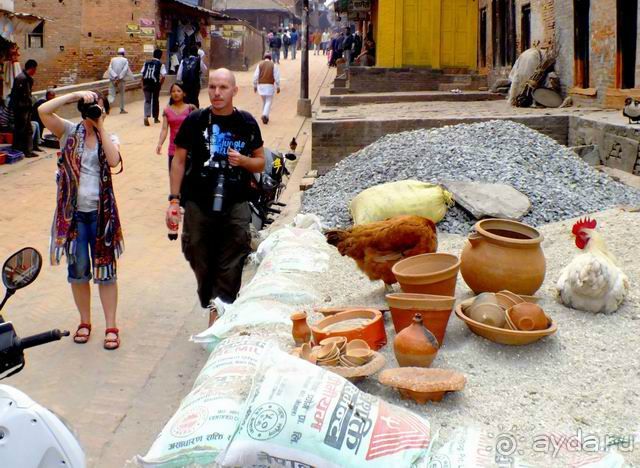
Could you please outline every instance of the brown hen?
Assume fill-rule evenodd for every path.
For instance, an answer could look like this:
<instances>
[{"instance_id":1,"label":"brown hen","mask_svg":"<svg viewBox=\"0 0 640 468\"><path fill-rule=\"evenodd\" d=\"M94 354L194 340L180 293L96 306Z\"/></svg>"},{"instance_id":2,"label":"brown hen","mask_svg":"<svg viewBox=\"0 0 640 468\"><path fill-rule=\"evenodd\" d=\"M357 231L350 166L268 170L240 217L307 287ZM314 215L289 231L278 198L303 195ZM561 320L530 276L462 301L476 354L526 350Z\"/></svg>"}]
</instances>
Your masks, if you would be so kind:
<instances>
[{"instance_id":1,"label":"brown hen","mask_svg":"<svg viewBox=\"0 0 640 468\"><path fill-rule=\"evenodd\" d=\"M391 270L394 264L404 258L426 253L432 253L437 251L437 231L435 225L431 220L420 216L406 215L391 218L386 220L354 226L346 230L330 230L325 233L328 243L337 247L341 255L350 257L355 260L359 268L372 280L382 280L387 286L396 283L396 279Z\"/></svg>"}]
</instances>

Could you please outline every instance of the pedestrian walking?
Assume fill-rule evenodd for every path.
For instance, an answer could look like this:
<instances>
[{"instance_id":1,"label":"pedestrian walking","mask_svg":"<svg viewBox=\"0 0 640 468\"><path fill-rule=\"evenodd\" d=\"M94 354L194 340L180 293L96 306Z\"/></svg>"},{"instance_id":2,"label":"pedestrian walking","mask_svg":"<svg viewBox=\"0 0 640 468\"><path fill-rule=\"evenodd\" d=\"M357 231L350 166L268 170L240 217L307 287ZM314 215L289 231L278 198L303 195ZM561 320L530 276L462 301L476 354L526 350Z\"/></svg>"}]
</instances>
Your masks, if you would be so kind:
<instances>
[{"instance_id":1,"label":"pedestrian walking","mask_svg":"<svg viewBox=\"0 0 640 468\"><path fill-rule=\"evenodd\" d=\"M288 57L289 50L291 43L291 38L290 34L288 30L285 30L284 34L282 36L282 40L283 58L286 60Z\"/></svg>"},{"instance_id":2,"label":"pedestrian walking","mask_svg":"<svg viewBox=\"0 0 640 468\"><path fill-rule=\"evenodd\" d=\"M181 81L186 94L185 102L192 104L199 108L199 97L201 82L200 83L201 67L201 61L198 55L196 46L193 46L189 48L187 57L183 59L178 70L177 77L177 81Z\"/></svg>"},{"instance_id":3,"label":"pedestrian walking","mask_svg":"<svg viewBox=\"0 0 640 468\"><path fill-rule=\"evenodd\" d=\"M238 91L234 74L226 69L219 69L210 73L208 89L211 106L191 113L183 123L175 139L176 148L171 168L171 188L166 220L169 230L177 229L180 219L180 203L185 207L182 236L182 250L196 277L198 288L198 296L202 307L209 308L209 326L218 318L215 298L229 304L235 300L240 287L243 265L250 251L250 237L249 226L251 214L247 201L250 193L249 184L253 173L261 173L265 165L263 143L259 125L249 113L236 109L233 105L233 99ZM185 174L186 154L190 153L190 170Z\"/></svg>"},{"instance_id":4,"label":"pedestrian walking","mask_svg":"<svg viewBox=\"0 0 640 468\"><path fill-rule=\"evenodd\" d=\"M331 38L330 34L326 29L322 34L321 38L321 42L323 55L326 55L330 44Z\"/></svg>"},{"instance_id":5,"label":"pedestrian walking","mask_svg":"<svg viewBox=\"0 0 640 468\"><path fill-rule=\"evenodd\" d=\"M158 144L156 150L156 154L160 155L162 152L162 147L169 133L168 158L168 166L170 170L175 151L175 137L182 123L191 112L198 109L192 104L188 104L184 101L186 94L181 82L175 82L170 89L170 96L169 105L163 111L163 125L160 134Z\"/></svg>"},{"instance_id":6,"label":"pedestrian walking","mask_svg":"<svg viewBox=\"0 0 640 468\"><path fill-rule=\"evenodd\" d=\"M103 124L110 107L109 103L99 91L79 91L50 100L39 107L39 114L44 124L60 141L61 155L58 161L57 188L57 201L51 234L50 259L52 265L58 265L63 254L67 256L68 278L75 303L80 315L80 323L74 336L75 343L84 344L89 340L92 329L90 280L97 284L105 318L106 326L103 347L108 350L116 350L120 345L119 330L116 325L116 313L118 297L116 261L125 248L111 176L111 168L120 165L122 161L117 137L108 133ZM63 106L76 101L82 118L79 124L61 118L54 113Z\"/></svg>"},{"instance_id":7,"label":"pedestrian walking","mask_svg":"<svg viewBox=\"0 0 640 468\"><path fill-rule=\"evenodd\" d=\"M348 70L352 60L354 43L354 38L351 32L351 27L345 27L345 33L342 45L343 55L345 62L345 70Z\"/></svg>"},{"instance_id":8,"label":"pedestrian walking","mask_svg":"<svg viewBox=\"0 0 640 468\"><path fill-rule=\"evenodd\" d=\"M312 40L314 51L314 55L319 55L322 44L322 33L319 31L321 30L317 30L313 33Z\"/></svg>"},{"instance_id":9,"label":"pedestrian walking","mask_svg":"<svg viewBox=\"0 0 640 468\"><path fill-rule=\"evenodd\" d=\"M282 46L282 40L279 33L274 33L272 38L270 42L270 46L272 54L272 59L274 63L279 64L280 60L280 50Z\"/></svg>"},{"instance_id":10,"label":"pedestrian walking","mask_svg":"<svg viewBox=\"0 0 640 468\"><path fill-rule=\"evenodd\" d=\"M258 65L255 70L253 80L254 91L259 94L263 102L263 109L261 118L264 125L268 124L270 111L272 104L274 95L280 92L280 79L279 66L275 65L271 59L271 55L267 53L262 61Z\"/></svg>"},{"instance_id":11,"label":"pedestrian walking","mask_svg":"<svg viewBox=\"0 0 640 468\"><path fill-rule=\"evenodd\" d=\"M33 128L31 123L33 107L32 92L34 81L33 77L36 73L38 64L34 59L28 59L25 64L24 70L16 76L10 94L9 105L14 117L13 144L13 149L18 150L24 153L25 157L29 158L37 156L33 148Z\"/></svg>"},{"instance_id":12,"label":"pedestrian walking","mask_svg":"<svg viewBox=\"0 0 640 468\"><path fill-rule=\"evenodd\" d=\"M291 54L292 60L295 60L296 58L297 49L300 36L295 28L292 28L290 34L290 38Z\"/></svg>"},{"instance_id":13,"label":"pedestrian walking","mask_svg":"<svg viewBox=\"0 0 640 468\"><path fill-rule=\"evenodd\" d=\"M153 51L153 58L145 62L141 71L144 97L144 117L143 121L145 126L149 126L149 118L153 115L154 122L159 124L159 97L162 85L167 74L166 66L161 62L162 52L159 48Z\"/></svg>"},{"instance_id":14,"label":"pedestrian walking","mask_svg":"<svg viewBox=\"0 0 640 468\"><path fill-rule=\"evenodd\" d=\"M108 99L110 104L114 104L116 94L119 93L120 97L120 114L126 114L125 105L125 89L126 81L134 78L130 68L128 60L125 56L126 52L124 48L120 47L117 52L117 56L111 59L108 69L106 73L110 82Z\"/></svg>"},{"instance_id":15,"label":"pedestrian walking","mask_svg":"<svg viewBox=\"0 0 640 468\"><path fill-rule=\"evenodd\" d=\"M206 53L202 47L201 41L197 41L196 46L198 50L198 57L200 58L200 62L201 74L200 72L201 80L201 87L207 85L208 81L208 67L206 57Z\"/></svg>"}]
</instances>

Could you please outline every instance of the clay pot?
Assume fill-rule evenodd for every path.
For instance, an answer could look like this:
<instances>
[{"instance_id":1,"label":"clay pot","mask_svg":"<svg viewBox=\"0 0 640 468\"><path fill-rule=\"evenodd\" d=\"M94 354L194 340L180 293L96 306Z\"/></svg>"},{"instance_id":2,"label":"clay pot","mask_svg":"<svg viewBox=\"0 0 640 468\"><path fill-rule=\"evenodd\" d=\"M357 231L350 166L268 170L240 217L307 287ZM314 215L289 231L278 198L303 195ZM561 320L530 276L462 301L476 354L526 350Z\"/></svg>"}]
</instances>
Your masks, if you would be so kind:
<instances>
[{"instance_id":1,"label":"clay pot","mask_svg":"<svg viewBox=\"0 0 640 468\"><path fill-rule=\"evenodd\" d=\"M548 328L548 318L541 307L535 304L529 303L521 303L515 305L506 312L510 320L516 329L525 331L542 330Z\"/></svg>"},{"instance_id":2,"label":"clay pot","mask_svg":"<svg viewBox=\"0 0 640 468\"><path fill-rule=\"evenodd\" d=\"M544 237L533 227L515 221L498 219L487 219L478 222L475 226L476 233L470 235L461 255L461 273L468 286L477 294L484 292L496 292L506 289L517 294L533 295L541 286L545 278L546 266L545 258L541 246Z\"/></svg>"},{"instance_id":3,"label":"clay pot","mask_svg":"<svg viewBox=\"0 0 640 468\"><path fill-rule=\"evenodd\" d=\"M413 323L413 318L416 313L421 314L424 326L432 332L441 345L443 343L449 318L452 312L456 297L409 293L395 293L386 295L396 333L398 333Z\"/></svg>"},{"instance_id":4,"label":"clay pot","mask_svg":"<svg viewBox=\"0 0 640 468\"><path fill-rule=\"evenodd\" d=\"M397 334L394 340L394 352L397 360L400 367L429 367L435 358L439 348L439 344L435 337L422 323L422 318L421 314L415 314L412 324Z\"/></svg>"},{"instance_id":5,"label":"clay pot","mask_svg":"<svg viewBox=\"0 0 640 468\"><path fill-rule=\"evenodd\" d=\"M298 312L291 315L291 319L293 323L292 328L292 335L295 342L298 346L307 343L311 340L311 330L306 322L307 316L306 312Z\"/></svg>"},{"instance_id":6,"label":"clay pot","mask_svg":"<svg viewBox=\"0 0 640 468\"><path fill-rule=\"evenodd\" d=\"M483 303L476 306L472 305L469 309L469 317L477 322L496 327L503 328L506 321L505 312L503 308L496 304L488 303Z\"/></svg>"},{"instance_id":7,"label":"clay pot","mask_svg":"<svg viewBox=\"0 0 640 468\"><path fill-rule=\"evenodd\" d=\"M407 258L398 262L392 267L392 271L399 283L403 292L449 296L455 296L455 290L457 277L460 266L460 260L455 255L443 253L433 253L429 254L422 254Z\"/></svg>"}]
</instances>

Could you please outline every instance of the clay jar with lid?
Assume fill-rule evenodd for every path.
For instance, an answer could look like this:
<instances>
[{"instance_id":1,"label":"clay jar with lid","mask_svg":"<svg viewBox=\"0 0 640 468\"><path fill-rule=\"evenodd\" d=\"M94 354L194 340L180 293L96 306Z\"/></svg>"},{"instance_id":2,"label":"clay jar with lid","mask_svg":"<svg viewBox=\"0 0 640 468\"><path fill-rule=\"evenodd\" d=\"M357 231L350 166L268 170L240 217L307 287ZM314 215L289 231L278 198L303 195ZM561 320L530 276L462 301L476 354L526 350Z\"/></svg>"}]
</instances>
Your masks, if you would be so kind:
<instances>
[{"instance_id":1,"label":"clay jar with lid","mask_svg":"<svg viewBox=\"0 0 640 468\"><path fill-rule=\"evenodd\" d=\"M394 352L398 363L400 367L429 367L435 358L439 348L438 342L434 335L422 324L422 314L415 314L411 325L405 328L397 334L394 340Z\"/></svg>"},{"instance_id":2,"label":"clay jar with lid","mask_svg":"<svg viewBox=\"0 0 640 468\"><path fill-rule=\"evenodd\" d=\"M292 336L297 346L307 343L311 340L311 330L307 323L307 315L305 311L301 312L297 312L291 315L290 317L292 321Z\"/></svg>"},{"instance_id":3,"label":"clay jar with lid","mask_svg":"<svg viewBox=\"0 0 640 468\"><path fill-rule=\"evenodd\" d=\"M543 237L535 228L516 221L499 219L487 219L478 222L475 226L476 232L470 235L461 254L461 273L468 286L477 294L484 292L496 292L507 289L517 294L532 295L538 290L544 281L546 270L546 261L541 245Z\"/></svg>"}]
</instances>

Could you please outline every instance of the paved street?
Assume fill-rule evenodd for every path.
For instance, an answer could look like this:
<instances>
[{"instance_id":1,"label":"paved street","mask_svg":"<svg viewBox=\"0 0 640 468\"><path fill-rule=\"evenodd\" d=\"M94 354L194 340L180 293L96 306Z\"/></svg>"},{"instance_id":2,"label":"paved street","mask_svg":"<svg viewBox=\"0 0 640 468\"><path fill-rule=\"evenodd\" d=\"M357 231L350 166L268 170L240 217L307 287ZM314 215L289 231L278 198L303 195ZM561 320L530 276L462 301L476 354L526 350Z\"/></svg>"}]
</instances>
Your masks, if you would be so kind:
<instances>
[{"instance_id":1,"label":"paved street","mask_svg":"<svg viewBox=\"0 0 640 468\"><path fill-rule=\"evenodd\" d=\"M187 391L206 358L202 348L187 341L189 336L202 330L207 321L197 305L194 278L180 251L179 242L168 242L164 219L168 181L166 153L159 157L154 153L161 125L142 126L142 101L127 104L128 115L119 115L116 108L106 122L106 128L120 136L125 173L113 177L124 230L126 250L119 264L120 302L118 312L122 343L120 350L110 352L103 349L104 321L96 288L92 296L93 332L87 345L76 345L69 339L27 351L27 367L21 373L3 382L21 389L37 401L63 415L77 430L92 467L119 467L136 453L144 453ZM43 255L45 262L39 278L33 285L16 293L5 308L5 318L13 321L20 335L27 335L53 328L75 330L79 320L67 282L65 266L53 267L48 265L47 251L50 228L55 201L55 158L51 150L46 156L9 166L0 166L0 189L4 205L0 213L0 260L26 245L36 247ZM299 60L281 62L282 94L276 97L269 125L261 125L266 146L284 150L293 136L298 136L298 152L308 154L309 122L295 115L299 92ZM260 98L250 89L253 70L237 74L240 92L235 105L260 117ZM325 94L335 72L328 73L324 58L311 55L310 92L312 100L320 92ZM208 99L203 91L200 103L207 103ZM300 169L309 163L302 161Z\"/></svg>"}]
</instances>

